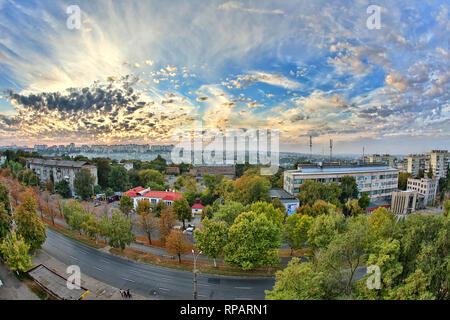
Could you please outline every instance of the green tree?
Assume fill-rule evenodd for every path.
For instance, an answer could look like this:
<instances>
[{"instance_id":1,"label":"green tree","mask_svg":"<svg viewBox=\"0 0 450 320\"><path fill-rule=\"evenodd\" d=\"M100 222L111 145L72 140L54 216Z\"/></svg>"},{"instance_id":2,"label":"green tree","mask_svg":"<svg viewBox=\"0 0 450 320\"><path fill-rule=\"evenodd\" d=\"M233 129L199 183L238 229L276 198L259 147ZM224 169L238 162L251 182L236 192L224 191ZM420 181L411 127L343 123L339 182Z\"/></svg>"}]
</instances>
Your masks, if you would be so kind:
<instances>
[{"instance_id":1,"label":"green tree","mask_svg":"<svg viewBox=\"0 0 450 320\"><path fill-rule=\"evenodd\" d=\"M317 271L313 264L309 262L301 263L298 258L293 257L285 269L276 273L276 281L273 290L271 291L266 290L266 300L318 300L327 299L326 290L325 291L327 281L324 273Z\"/></svg>"},{"instance_id":2,"label":"green tree","mask_svg":"<svg viewBox=\"0 0 450 320\"><path fill-rule=\"evenodd\" d=\"M280 210L284 213L286 213L286 208L283 204L279 198L274 198L272 204L274 207L275 208Z\"/></svg>"},{"instance_id":3,"label":"green tree","mask_svg":"<svg viewBox=\"0 0 450 320\"><path fill-rule=\"evenodd\" d=\"M430 282L426 274L422 270L418 269L408 277L405 281L405 285L399 286L396 290L396 298L400 300L432 300L436 297L428 290L429 284Z\"/></svg>"},{"instance_id":4,"label":"green tree","mask_svg":"<svg viewBox=\"0 0 450 320\"><path fill-rule=\"evenodd\" d=\"M64 181L64 179L61 180L55 184L55 189L56 193L60 194L63 198L69 198L71 195L71 191L69 186L65 179Z\"/></svg>"},{"instance_id":5,"label":"green tree","mask_svg":"<svg viewBox=\"0 0 450 320\"><path fill-rule=\"evenodd\" d=\"M359 205L359 204L358 200L354 199L350 200L349 199L345 205L346 210L348 215L350 216L365 215L365 210L362 209Z\"/></svg>"},{"instance_id":6,"label":"green tree","mask_svg":"<svg viewBox=\"0 0 450 320\"><path fill-rule=\"evenodd\" d=\"M349 199L354 199L358 197L358 187L355 178L351 176L345 176L341 178L340 187L342 191L341 193L340 200L342 204L346 204Z\"/></svg>"},{"instance_id":7,"label":"green tree","mask_svg":"<svg viewBox=\"0 0 450 320\"><path fill-rule=\"evenodd\" d=\"M94 176L92 176L90 170L86 169L80 169L75 175L74 183L74 187L76 194L80 196L83 200L87 200L91 197L93 196L93 192L95 180Z\"/></svg>"},{"instance_id":8,"label":"green tree","mask_svg":"<svg viewBox=\"0 0 450 320\"><path fill-rule=\"evenodd\" d=\"M224 248L227 242L227 238L228 228L227 224L223 221L219 221L204 219L202 223L203 227L203 230L195 230L194 235L197 242L197 249L202 251L208 257L214 260L214 267L216 267L216 259L220 258L223 254Z\"/></svg>"},{"instance_id":9,"label":"green tree","mask_svg":"<svg viewBox=\"0 0 450 320\"><path fill-rule=\"evenodd\" d=\"M285 213L279 209L274 208L274 206L270 203L259 201L261 202L257 202L253 203L250 207L250 211L254 212L258 214L263 214L270 220L274 223L281 229L285 218Z\"/></svg>"},{"instance_id":10,"label":"green tree","mask_svg":"<svg viewBox=\"0 0 450 320\"><path fill-rule=\"evenodd\" d=\"M231 194L231 200L239 202L245 205L260 201L270 202L271 200L269 195L269 191L271 187L271 185L267 178L259 176L249 176L245 175L235 181L233 190Z\"/></svg>"},{"instance_id":11,"label":"green tree","mask_svg":"<svg viewBox=\"0 0 450 320\"><path fill-rule=\"evenodd\" d=\"M302 206L306 205L313 206L316 201L321 200L334 204L336 206L341 206L340 200L342 191L338 184L333 182L328 184L317 182L311 180L307 180L300 186L299 191L297 198L299 199Z\"/></svg>"},{"instance_id":12,"label":"green tree","mask_svg":"<svg viewBox=\"0 0 450 320\"><path fill-rule=\"evenodd\" d=\"M281 244L281 231L278 226L264 215L253 212L244 212L239 215L229 230L228 237L228 242L225 248L225 262L231 265L239 266L245 270L249 270L257 267L270 266L274 266L278 264L280 260L278 253L278 249Z\"/></svg>"},{"instance_id":13,"label":"green tree","mask_svg":"<svg viewBox=\"0 0 450 320\"><path fill-rule=\"evenodd\" d=\"M109 175L111 168L109 159L102 158L98 158L93 160L95 161L97 168L98 184L103 188L101 189L106 189L109 185Z\"/></svg>"},{"instance_id":14,"label":"green tree","mask_svg":"<svg viewBox=\"0 0 450 320\"><path fill-rule=\"evenodd\" d=\"M410 173L406 172L401 172L399 173L398 182L398 186L399 190L406 190L407 188L407 182L408 178L412 177Z\"/></svg>"},{"instance_id":15,"label":"green tree","mask_svg":"<svg viewBox=\"0 0 450 320\"><path fill-rule=\"evenodd\" d=\"M212 206L208 205L207 206L206 205L202 211L201 217L201 221L204 221L206 219L213 219L214 215L214 214Z\"/></svg>"},{"instance_id":16,"label":"green tree","mask_svg":"<svg viewBox=\"0 0 450 320\"><path fill-rule=\"evenodd\" d=\"M123 251L127 245L135 241L135 237L132 231L132 225L131 220L125 217L117 210L113 210L110 227L108 234L109 241L109 245L114 248L119 248Z\"/></svg>"},{"instance_id":17,"label":"green tree","mask_svg":"<svg viewBox=\"0 0 450 320\"><path fill-rule=\"evenodd\" d=\"M185 229L185 221L191 221L192 219L192 211L190 206L186 199L182 197L177 199L173 202L172 207L174 212L177 216L178 220L182 221L183 225L183 229Z\"/></svg>"},{"instance_id":18,"label":"green tree","mask_svg":"<svg viewBox=\"0 0 450 320\"><path fill-rule=\"evenodd\" d=\"M85 214L85 218L82 220L84 220L81 224L81 228L86 235L97 242L99 234L100 234L100 223L96 216L95 216L91 213L87 213L89 214Z\"/></svg>"},{"instance_id":19,"label":"green tree","mask_svg":"<svg viewBox=\"0 0 450 320\"><path fill-rule=\"evenodd\" d=\"M139 173L139 177L143 187L151 187L153 191L154 190L163 190L164 188L164 176L159 171L151 169L146 169L148 170L141 170Z\"/></svg>"},{"instance_id":20,"label":"green tree","mask_svg":"<svg viewBox=\"0 0 450 320\"><path fill-rule=\"evenodd\" d=\"M167 205L164 201L159 201L154 207L153 209L155 216L159 218L164 209L168 206Z\"/></svg>"},{"instance_id":21,"label":"green tree","mask_svg":"<svg viewBox=\"0 0 450 320\"><path fill-rule=\"evenodd\" d=\"M359 207L365 210L369 207L370 203L370 199L367 193L365 191L363 194L362 192L360 199L359 197L358 203Z\"/></svg>"},{"instance_id":22,"label":"green tree","mask_svg":"<svg viewBox=\"0 0 450 320\"><path fill-rule=\"evenodd\" d=\"M245 208L241 203L228 200L222 205L218 204L218 208L214 215L214 219L217 220L225 221L229 227L233 224L236 218L243 212L244 212ZM214 211L214 207L213 205L213 209Z\"/></svg>"},{"instance_id":23,"label":"green tree","mask_svg":"<svg viewBox=\"0 0 450 320\"><path fill-rule=\"evenodd\" d=\"M16 223L18 232L31 247L33 249L40 249L42 245L46 239L46 229L38 214L37 210L37 206L34 198L31 193L27 193L24 197L23 201L17 208L13 217L13 218Z\"/></svg>"},{"instance_id":24,"label":"green tree","mask_svg":"<svg viewBox=\"0 0 450 320\"><path fill-rule=\"evenodd\" d=\"M128 174L126 169L122 166L112 166L109 172L108 179L109 187L113 189L114 191L118 192L122 192L127 190L130 186Z\"/></svg>"},{"instance_id":25,"label":"green tree","mask_svg":"<svg viewBox=\"0 0 450 320\"><path fill-rule=\"evenodd\" d=\"M24 239L21 235L14 231L8 234L2 242L0 246L0 252L5 262L10 268L12 270L18 272L25 272L32 267L32 256L29 255L29 251L31 247Z\"/></svg>"},{"instance_id":26,"label":"green tree","mask_svg":"<svg viewBox=\"0 0 450 320\"><path fill-rule=\"evenodd\" d=\"M5 208L4 203L0 202L0 239L3 239L10 232L11 228L11 220L12 222L11 216L10 216Z\"/></svg>"},{"instance_id":27,"label":"green tree","mask_svg":"<svg viewBox=\"0 0 450 320\"><path fill-rule=\"evenodd\" d=\"M284 236L287 242L291 249L291 254L292 256L293 250L297 250L303 248L308 237L308 231L314 221L313 217L307 215L303 215L296 213L286 218L286 223L284 226Z\"/></svg>"},{"instance_id":28,"label":"green tree","mask_svg":"<svg viewBox=\"0 0 450 320\"><path fill-rule=\"evenodd\" d=\"M314 249L325 248L330 244L337 234L341 233L346 229L346 224L345 217L341 214L334 213L330 215L321 215L315 218L313 223L308 231L308 235L307 244Z\"/></svg>"},{"instance_id":29,"label":"green tree","mask_svg":"<svg viewBox=\"0 0 450 320\"><path fill-rule=\"evenodd\" d=\"M120 200L119 203L119 207L123 214L124 213L128 218L129 213L133 210L134 204L133 199L127 195L123 194L125 195L122 195Z\"/></svg>"}]
</instances>

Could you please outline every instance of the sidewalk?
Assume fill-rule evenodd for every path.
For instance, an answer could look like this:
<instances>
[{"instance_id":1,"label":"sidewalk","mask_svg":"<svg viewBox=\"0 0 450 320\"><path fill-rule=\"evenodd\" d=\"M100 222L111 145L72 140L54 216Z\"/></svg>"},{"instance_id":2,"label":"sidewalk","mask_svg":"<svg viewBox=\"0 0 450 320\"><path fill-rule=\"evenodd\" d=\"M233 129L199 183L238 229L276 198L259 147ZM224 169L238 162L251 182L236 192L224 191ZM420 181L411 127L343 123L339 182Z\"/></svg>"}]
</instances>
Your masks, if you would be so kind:
<instances>
[{"instance_id":1,"label":"sidewalk","mask_svg":"<svg viewBox=\"0 0 450 320\"><path fill-rule=\"evenodd\" d=\"M24 283L17 279L13 272L9 270L7 266L1 263L0 264L0 279L3 284L0 288L0 300L40 300Z\"/></svg>"},{"instance_id":2,"label":"sidewalk","mask_svg":"<svg viewBox=\"0 0 450 320\"><path fill-rule=\"evenodd\" d=\"M81 281L81 285L89 289L89 293L87 295L83 300L124 300L119 293L119 289L106 284L95 279L83 273L82 272ZM42 264L55 271L61 275L65 275L67 269L67 265L52 257L46 253L41 250L33 259L33 264L37 265ZM137 294L133 292L133 300L148 300L151 298L144 297Z\"/></svg>"}]
</instances>

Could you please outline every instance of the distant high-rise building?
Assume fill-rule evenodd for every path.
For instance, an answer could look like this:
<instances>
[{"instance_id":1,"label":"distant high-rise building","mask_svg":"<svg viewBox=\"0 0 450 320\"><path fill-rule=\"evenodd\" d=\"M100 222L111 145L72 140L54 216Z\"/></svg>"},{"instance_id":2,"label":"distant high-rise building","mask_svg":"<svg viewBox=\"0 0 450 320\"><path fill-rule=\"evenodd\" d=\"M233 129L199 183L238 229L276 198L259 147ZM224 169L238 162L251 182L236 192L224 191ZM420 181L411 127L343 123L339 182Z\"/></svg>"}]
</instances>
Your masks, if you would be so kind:
<instances>
[{"instance_id":1,"label":"distant high-rise building","mask_svg":"<svg viewBox=\"0 0 450 320\"><path fill-rule=\"evenodd\" d=\"M426 156L422 154L418 154L420 155L410 155L406 157L407 165L407 172L411 174L414 177L418 176L419 170L421 170L425 171L426 161Z\"/></svg>"},{"instance_id":2,"label":"distant high-rise building","mask_svg":"<svg viewBox=\"0 0 450 320\"><path fill-rule=\"evenodd\" d=\"M450 153L446 150L433 150L426 154L427 157L426 162L426 166L425 171L427 174L431 168L432 171L432 175L437 177L435 179L445 178L447 174L447 171L450 165Z\"/></svg>"}]
</instances>

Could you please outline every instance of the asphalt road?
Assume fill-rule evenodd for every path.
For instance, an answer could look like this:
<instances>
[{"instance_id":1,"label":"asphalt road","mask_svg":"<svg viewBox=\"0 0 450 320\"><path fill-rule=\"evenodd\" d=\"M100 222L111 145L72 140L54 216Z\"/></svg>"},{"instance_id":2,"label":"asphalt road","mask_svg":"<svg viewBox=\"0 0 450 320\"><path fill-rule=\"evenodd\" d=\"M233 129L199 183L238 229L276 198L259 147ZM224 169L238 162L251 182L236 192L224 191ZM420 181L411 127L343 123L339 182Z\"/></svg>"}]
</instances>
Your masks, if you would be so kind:
<instances>
[{"instance_id":1,"label":"asphalt road","mask_svg":"<svg viewBox=\"0 0 450 320\"><path fill-rule=\"evenodd\" d=\"M193 300L193 273L154 266L136 262L112 255L66 237L50 229L47 229L47 239L43 246L44 251L67 265L78 265L83 273L112 286L119 288L128 289L141 295L162 299ZM198 299L212 300L231 299L243 300L254 299L265 299L264 290L271 290L275 282L274 278L243 278L207 275L199 273L198 278Z\"/></svg>"}]
</instances>

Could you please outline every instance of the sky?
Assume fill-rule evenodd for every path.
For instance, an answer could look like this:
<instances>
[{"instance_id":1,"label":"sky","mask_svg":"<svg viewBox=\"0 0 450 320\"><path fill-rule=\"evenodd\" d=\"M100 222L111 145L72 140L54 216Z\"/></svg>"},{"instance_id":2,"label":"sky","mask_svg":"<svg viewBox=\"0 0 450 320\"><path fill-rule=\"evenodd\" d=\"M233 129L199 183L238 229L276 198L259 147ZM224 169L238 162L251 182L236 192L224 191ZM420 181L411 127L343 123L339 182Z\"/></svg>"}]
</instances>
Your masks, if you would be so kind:
<instances>
[{"instance_id":1,"label":"sky","mask_svg":"<svg viewBox=\"0 0 450 320\"><path fill-rule=\"evenodd\" d=\"M403 154L424 152L434 149L450 149L450 18L450 4L446 1L325 1L321 0L255 1L153 1L149 0L125 1L47 1L24 1L0 0L0 145L69 144L115 144L136 143L163 144L174 143L173 136L175 131L201 121L204 130L259 129L279 130L280 151L309 152L309 135L313 140L313 153L328 151L329 140L333 139L333 153L369 153ZM379 28L373 28L373 11L367 10L370 5L379 6ZM79 28L73 28L76 16L70 7L75 4L80 10Z\"/></svg>"}]
</instances>

